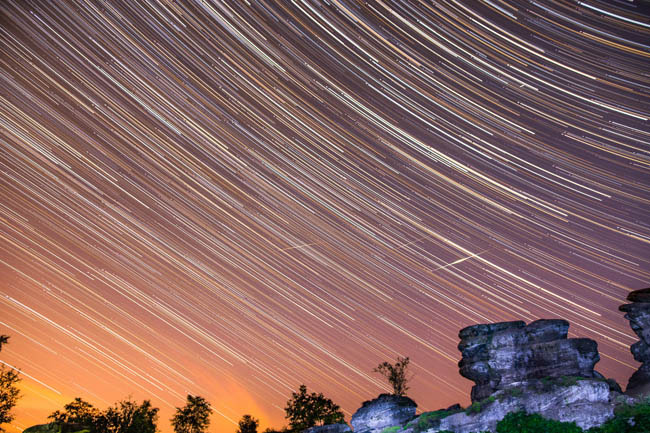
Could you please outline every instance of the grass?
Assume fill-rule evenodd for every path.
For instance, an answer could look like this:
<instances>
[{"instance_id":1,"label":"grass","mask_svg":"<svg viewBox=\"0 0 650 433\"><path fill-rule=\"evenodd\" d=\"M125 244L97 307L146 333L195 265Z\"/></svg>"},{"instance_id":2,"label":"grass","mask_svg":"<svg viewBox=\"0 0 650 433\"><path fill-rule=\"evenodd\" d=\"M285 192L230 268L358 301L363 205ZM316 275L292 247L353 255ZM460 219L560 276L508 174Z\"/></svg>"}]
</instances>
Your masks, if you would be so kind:
<instances>
[{"instance_id":1,"label":"grass","mask_svg":"<svg viewBox=\"0 0 650 433\"><path fill-rule=\"evenodd\" d=\"M414 433L420 433L427 430L432 427L434 427L436 422L458 412L453 410L439 410L437 411L425 412L420 415L416 424L411 422L410 426L415 425L414 429Z\"/></svg>"},{"instance_id":2,"label":"grass","mask_svg":"<svg viewBox=\"0 0 650 433\"><path fill-rule=\"evenodd\" d=\"M541 379L542 386L542 390L546 392L552 389L557 386L562 387L569 387L577 385L578 381L587 379L589 378L574 376L562 376L560 377L546 377Z\"/></svg>"},{"instance_id":3,"label":"grass","mask_svg":"<svg viewBox=\"0 0 650 433\"><path fill-rule=\"evenodd\" d=\"M522 396L524 392L523 388L519 387L511 387L513 388L508 388L504 390L497 397L497 399L501 402L511 397L516 398L517 398Z\"/></svg>"},{"instance_id":4,"label":"grass","mask_svg":"<svg viewBox=\"0 0 650 433\"><path fill-rule=\"evenodd\" d=\"M471 405L465 410L465 413L469 415L479 413L488 405L492 403L496 400L496 397L492 395L485 399L480 401L475 402Z\"/></svg>"}]
</instances>

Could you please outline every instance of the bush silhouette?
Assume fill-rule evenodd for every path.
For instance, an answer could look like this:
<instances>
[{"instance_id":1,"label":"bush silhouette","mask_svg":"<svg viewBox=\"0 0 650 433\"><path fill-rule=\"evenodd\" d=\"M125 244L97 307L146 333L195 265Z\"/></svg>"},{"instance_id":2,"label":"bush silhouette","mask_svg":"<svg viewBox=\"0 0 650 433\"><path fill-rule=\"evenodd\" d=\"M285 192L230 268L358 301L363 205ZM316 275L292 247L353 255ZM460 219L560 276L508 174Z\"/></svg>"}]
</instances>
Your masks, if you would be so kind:
<instances>
[{"instance_id":1,"label":"bush silhouette","mask_svg":"<svg viewBox=\"0 0 650 433\"><path fill-rule=\"evenodd\" d=\"M339 406L333 403L331 399L325 398L322 393L317 394L315 393L307 394L307 389L304 384L300 386L298 393L292 393L292 397L287 403L285 409L286 417L289 421L290 428L294 431L299 432L305 429L319 424L321 425L339 423L344 421L344 416Z\"/></svg>"},{"instance_id":2,"label":"bush silhouette","mask_svg":"<svg viewBox=\"0 0 650 433\"><path fill-rule=\"evenodd\" d=\"M0 369L0 433L5 431L1 424L9 423L14 420L14 416L11 412L14 407L15 406L20 394L17 384L20 380L19 373L13 369L4 367L6 366L4 364ZM2 349L2 345L8 343L9 336L4 335L0 335L0 350Z\"/></svg>"},{"instance_id":3,"label":"bush silhouette","mask_svg":"<svg viewBox=\"0 0 650 433\"><path fill-rule=\"evenodd\" d=\"M171 423L174 428L175 433L201 433L205 432L210 423L209 418L212 412L210 405L204 398L197 396L187 395L186 405L182 408L176 408L176 414L171 418Z\"/></svg>"},{"instance_id":4,"label":"bush silhouette","mask_svg":"<svg viewBox=\"0 0 650 433\"><path fill-rule=\"evenodd\" d=\"M59 424L74 424L89 428L94 426L101 415L101 412L91 404L78 397L71 402L65 405L63 412L57 410L47 418Z\"/></svg>"},{"instance_id":5,"label":"bush silhouette","mask_svg":"<svg viewBox=\"0 0 650 433\"><path fill-rule=\"evenodd\" d=\"M387 362L384 362L378 365L373 371L379 373L385 377L393 388L393 394L399 396L405 396L408 389L407 382L411 379L406 377L406 372L410 361L409 357L402 358L398 356L396 364L391 364Z\"/></svg>"},{"instance_id":6,"label":"bush silhouette","mask_svg":"<svg viewBox=\"0 0 650 433\"><path fill-rule=\"evenodd\" d=\"M537 413L533 414L529 414L525 412L513 412L506 415L497 425L497 433L581 433L584 431L573 422L572 423L546 419Z\"/></svg>"},{"instance_id":7,"label":"bush silhouette","mask_svg":"<svg viewBox=\"0 0 650 433\"><path fill-rule=\"evenodd\" d=\"M99 417L95 423L94 430L98 433L156 433L157 430L158 408L154 408L149 400L144 400L140 405L130 400L123 400L114 406L109 408Z\"/></svg>"},{"instance_id":8,"label":"bush silhouette","mask_svg":"<svg viewBox=\"0 0 650 433\"><path fill-rule=\"evenodd\" d=\"M589 430L588 433L645 433L650 432L650 398L646 398L645 400L632 405L625 404L620 406L615 409L615 416L606 422L601 426Z\"/></svg>"},{"instance_id":9,"label":"bush silhouette","mask_svg":"<svg viewBox=\"0 0 650 433\"><path fill-rule=\"evenodd\" d=\"M246 414L241 419L239 422L239 428L236 433L257 433L257 429L259 425L259 420L254 418L250 415Z\"/></svg>"}]
</instances>

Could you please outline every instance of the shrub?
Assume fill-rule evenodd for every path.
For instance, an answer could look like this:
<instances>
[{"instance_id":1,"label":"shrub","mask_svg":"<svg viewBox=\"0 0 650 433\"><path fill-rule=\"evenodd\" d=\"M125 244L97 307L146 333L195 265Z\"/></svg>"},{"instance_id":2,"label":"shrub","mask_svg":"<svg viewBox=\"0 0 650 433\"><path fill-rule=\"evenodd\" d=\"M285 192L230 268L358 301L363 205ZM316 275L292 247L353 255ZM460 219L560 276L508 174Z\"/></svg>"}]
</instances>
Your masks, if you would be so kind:
<instances>
[{"instance_id":1,"label":"shrub","mask_svg":"<svg viewBox=\"0 0 650 433\"><path fill-rule=\"evenodd\" d=\"M18 399L20 396L20 392L17 385L20 380L19 373L10 368L5 368L5 364L0 367L0 424L10 423L14 420L14 416L12 410L16 404ZM2 345L8 342L9 336L4 335L0 335L0 350L2 349ZM0 425L0 432L4 432L4 429Z\"/></svg>"},{"instance_id":2,"label":"shrub","mask_svg":"<svg viewBox=\"0 0 650 433\"><path fill-rule=\"evenodd\" d=\"M558 383L560 386L564 387L568 387L576 385L579 379L580 380L584 378L573 376L563 376L559 378Z\"/></svg>"},{"instance_id":3,"label":"shrub","mask_svg":"<svg viewBox=\"0 0 650 433\"><path fill-rule=\"evenodd\" d=\"M197 396L187 395L185 406L176 408L176 411L170 422L174 428L175 433L202 433L206 431L210 423L209 418L212 412L210 404L203 397Z\"/></svg>"},{"instance_id":4,"label":"shrub","mask_svg":"<svg viewBox=\"0 0 650 433\"><path fill-rule=\"evenodd\" d=\"M298 393L292 393L292 397L287 403L285 408L286 418L289 420L290 428L295 431L300 431L318 424L330 424L339 423L344 421L344 415L339 406L333 403L331 399L325 398L322 393L317 394L315 393L307 394L307 390L305 385L301 385Z\"/></svg>"},{"instance_id":5,"label":"shrub","mask_svg":"<svg viewBox=\"0 0 650 433\"><path fill-rule=\"evenodd\" d=\"M599 427L590 429L588 433L645 433L650 432L650 399L637 403L633 405L624 404L615 409L615 416Z\"/></svg>"},{"instance_id":6,"label":"shrub","mask_svg":"<svg viewBox=\"0 0 650 433\"><path fill-rule=\"evenodd\" d=\"M65 424L76 424L87 427L93 426L102 413L92 405L81 398L77 397L71 402L65 405L63 412L57 410L48 417L50 419L55 423L60 425Z\"/></svg>"},{"instance_id":7,"label":"shrub","mask_svg":"<svg viewBox=\"0 0 650 433\"><path fill-rule=\"evenodd\" d=\"M257 429L259 425L259 420L255 418L248 414L242 415L242 417L238 424L239 424L239 428L236 433L257 433Z\"/></svg>"},{"instance_id":8,"label":"shrub","mask_svg":"<svg viewBox=\"0 0 650 433\"><path fill-rule=\"evenodd\" d=\"M398 356L396 364L391 364L387 362L384 362L378 365L373 371L379 373L385 377L393 388L393 394L399 396L405 396L408 389L407 383L409 380L406 375L406 371L410 362L409 357L403 358Z\"/></svg>"},{"instance_id":9,"label":"shrub","mask_svg":"<svg viewBox=\"0 0 650 433\"><path fill-rule=\"evenodd\" d=\"M432 427L433 427L436 422L447 417L448 416L458 412L459 411L447 410L437 410L439 411L426 412L421 414L418 419L417 423L414 428L414 433L420 433L427 430Z\"/></svg>"},{"instance_id":10,"label":"shrub","mask_svg":"<svg viewBox=\"0 0 650 433\"><path fill-rule=\"evenodd\" d=\"M497 433L581 433L584 431L573 422L569 423L546 419L537 414L529 414L523 412L513 412L506 415L497 425Z\"/></svg>"},{"instance_id":11,"label":"shrub","mask_svg":"<svg viewBox=\"0 0 650 433\"><path fill-rule=\"evenodd\" d=\"M475 402L471 405L465 410L465 413L469 415L471 414L480 413L487 405L496 401L496 398L493 394L485 399L480 401Z\"/></svg>"},{"instance_id":12,"label":"shrub","mask_svg":"<svg viewBox=\"0 0 650 433\"><path fill-rule=\"evenodd\" d=\"M140 404L130 400L124 400L119 402L102 413L91 430L100 433L108 432L113 433L157 433L158 408L154 408L149 400L145 400Z\"/></svg>"}]
</instances>

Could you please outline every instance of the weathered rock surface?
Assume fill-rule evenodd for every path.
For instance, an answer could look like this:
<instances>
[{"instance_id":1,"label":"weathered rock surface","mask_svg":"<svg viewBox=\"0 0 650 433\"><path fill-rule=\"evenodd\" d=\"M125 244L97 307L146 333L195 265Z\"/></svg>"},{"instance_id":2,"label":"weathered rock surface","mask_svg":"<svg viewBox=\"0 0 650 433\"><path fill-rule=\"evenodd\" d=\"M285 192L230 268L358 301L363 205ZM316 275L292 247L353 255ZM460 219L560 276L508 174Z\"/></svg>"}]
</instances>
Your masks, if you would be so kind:
<instances>
[{"instance_id":1,"label":"weathered rock surface","mask_svg":"<svg viewBox=\"0 0 650 433\"><path fill-rule=\"evenodd\" d=\"M412 421L403 433L412 433L419 424L418 430L424 433L430 433L447 430L459 433L464 433L488 431L495 432L497 423L509 413L523 410L532 413L537 413L546 418L566 422L574 422L584 429L600 425L613 416L614 401L620 394L610 391L608 383L600 379L585 379L568 382L564 379L550 380L530 380L525 387L514 385L510 388L499 390L488 399L474 404L466 410L443 415L442 419L430 420L440 417L424 413Z\"/></svg>"},{"instance_id":2,"label":"weathered rock surface","mask_svg":"<svg viewBox=\"0 0 650 433\"><path fill-rule=\"evenodd\" d=\"M361 408L352 415L350 423L355 433L381 433L386 427L401 426L414 418L417 405L414 401L407 397L402 397L389 394L382 394L377 398L363 403Z\"/></svg>"},{"instance_id":3,"label":"weathered rock surface","mask_svg":"<svg viewBox=\"0 0 650 433\"><path fill-rule=\"evenodd\" d=\"M459 364L460 374L476 383L471 392L472 402L483 400L499 390L507 388L514 384L545 378L558 378L564 376L591 378L602 377L592 369L599 358L596 341L584 338L567 338L569 323L564 320L538 320L527 325L522 321L475 325L462 329L459 333L461 341L458 347L463 356Z\"/></svg>"},{"instance_id":4,"label":"weathered rock surface","mask_svg":"<svg viewBox=\"0 0 650 433\"><path fill-rule=\"evenodd\" d=\"M650 288L629 292L627 299L632 303L619 306L619 310L626 313L624 317L629 320L630 326L640 339L637 343L633 344L630 349L635 360L642 363L638 370L630 377L626 390L626 394L634 396L638 396L650 393Z\"/></svg>"},{"instance_id":5,"label":"weathered rock surface","mask_svg":"<svg viewBox=\"0 0 650 433\"><path fill-rule=\"evenodd\" d=\"M630 292L627 297L627 300L634 303L638 302L641 303L650 303L650 288L645 288L647 289L642 289Z\"/></svg>"},{"instance_id":6,"label":"weathered rock surface","mask_svg":"<svg viewBox=\"0 0 650 433\"><path fill-rule=\"evenodd\" d=\"M301 433L344 433L352 431L349 425L345 423L337 423L335 424L329 424L318 426L311 427L305 430Z\"/></svg>"}]
</instances>

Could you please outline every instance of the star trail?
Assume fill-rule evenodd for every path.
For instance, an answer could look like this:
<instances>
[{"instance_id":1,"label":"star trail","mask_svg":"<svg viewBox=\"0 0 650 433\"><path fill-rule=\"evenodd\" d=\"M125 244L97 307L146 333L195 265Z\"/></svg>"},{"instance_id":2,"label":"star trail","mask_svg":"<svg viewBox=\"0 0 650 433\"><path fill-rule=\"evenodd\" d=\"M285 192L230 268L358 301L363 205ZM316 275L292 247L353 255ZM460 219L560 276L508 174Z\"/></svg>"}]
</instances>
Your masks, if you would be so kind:
<instances>
[{"instance_id":1,"label":"star trail","mask_svg":"<svg viewBox=\"0 0 650 433\"><path fill-rule=\"evenodd\" d=\"M170 433L169 418L188 393L204 396L214 407L211 431L234 432L243 413L261 418L262 426L282 427L285 402L301 383L332 398L350 416L362 402L390 389L372 370L378 363L409 355L414 369L410 395L423 411L468 402L471 383L458 375L458 329L476 323L561 317L571 322L570 335L596 339L602 359L595 368L624 386L637 365L628 350L635 338L618 308L629 291L649 286L650 278L650 8L646 2L574 1L266 1L167 1L3 1L0 6L0 331L12 337L0 354L1 364L22 369L22 394L9 433L45 422L47 415L79 395L101 408L128 396L148 398L161 409L160 429Z\"/></svg>"}]
</instances>

